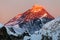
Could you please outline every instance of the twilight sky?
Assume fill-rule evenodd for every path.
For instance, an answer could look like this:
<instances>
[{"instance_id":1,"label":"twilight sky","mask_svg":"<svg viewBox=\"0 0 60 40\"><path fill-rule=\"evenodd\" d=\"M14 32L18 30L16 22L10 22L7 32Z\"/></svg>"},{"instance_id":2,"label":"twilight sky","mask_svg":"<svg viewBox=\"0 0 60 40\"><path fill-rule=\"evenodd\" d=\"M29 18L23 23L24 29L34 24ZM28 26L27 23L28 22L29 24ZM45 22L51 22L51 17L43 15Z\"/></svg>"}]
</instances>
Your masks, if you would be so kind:
<instances>
[{"instance_id":1,"label":"twilight sky","mask_svg":"<svg viewBox=\"0 0 60 40\"><path fill-rule=\"evenodd\" d=\"M19 13L22 13L33 6L35 4L41 5L44 6L44 7L49 13L55 17L56 17L60 16L60 10L59 12L60 8L60 0L0 0L0 21L1 23L5 23L12 18Z\"/></svg>"}]
</instances>

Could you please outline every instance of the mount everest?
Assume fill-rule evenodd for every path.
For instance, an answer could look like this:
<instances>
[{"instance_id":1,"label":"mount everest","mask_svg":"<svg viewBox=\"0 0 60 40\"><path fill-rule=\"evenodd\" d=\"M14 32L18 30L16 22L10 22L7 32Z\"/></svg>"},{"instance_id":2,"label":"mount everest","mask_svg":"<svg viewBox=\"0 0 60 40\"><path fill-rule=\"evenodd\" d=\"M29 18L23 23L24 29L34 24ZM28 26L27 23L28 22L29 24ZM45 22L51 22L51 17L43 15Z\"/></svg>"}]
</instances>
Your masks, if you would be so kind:
<instances>
[{"instance_id":1,"label":"mount everest","mask_svg":"<svg viewBox=\"0 0 60 40\"><path fill-rule=\"evenodd\" d=\"M57 18L55 18L49 14L42 6L39 6L39 5L34 5L33 7L27 10L27 11L21 14L19 14L13 18L9 21L7 23L5 23L5 25L2 24L0 24L0 30L2 30L2 32L0 31L1 33L0 34L2 34L1 36L4 36L4 37L2 37L2 39L1 40L4 38L5 38L4 40L6 39L7 40L10 39L10 40L60 40L59 36L60 37L60 17ZM5 29L5 32L4 32L4 29ZM3 35L4 34L4 35ZM6 35L5 35L6 34Z\"/></svg>"}]
</instances>

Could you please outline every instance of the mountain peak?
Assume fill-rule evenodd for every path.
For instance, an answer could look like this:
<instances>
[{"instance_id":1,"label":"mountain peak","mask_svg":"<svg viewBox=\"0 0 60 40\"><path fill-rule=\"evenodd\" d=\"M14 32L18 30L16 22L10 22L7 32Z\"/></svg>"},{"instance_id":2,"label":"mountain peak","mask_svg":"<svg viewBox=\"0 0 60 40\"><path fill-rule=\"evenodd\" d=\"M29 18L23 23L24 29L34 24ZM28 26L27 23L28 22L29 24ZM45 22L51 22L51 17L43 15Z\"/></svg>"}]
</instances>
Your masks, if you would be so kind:
<instances>
[{"instance_id":1,"label":"mountain peak","mask_svg":"<svg viewBox=\"0 0 60 40\"><path fill-rule=\"evenodd\" d=\"M41 29L43 25L50 21L54 19L54 17L49 14L43 7L38 5L34 5L34 6L26 11L27 12L22 13L22 15L19 15L19 14L13 19L12 20L14 21L10 22L12 21L10 20L11 21L4 26L9 26L7 27L11 26L16 27L17 24L18 26L19 27L23 29L29 33L30 34L36 33L34 32L37 31ZM15 20L16 19L18 20Z\"/></svg>"},{"instance_id":2,"label":"mountain peak","mask_svg":"<svg viewBox=\"0 0 60 40\"><path fill-rule=\"evenodd\" d=\"M54 17L49 14L43 7L35 4L36 5L32 6L33 7L29 9L25 12L21 14L23 15L19 14L10 20L7 24L12 22L17 21L16 25L18 23L24 22L28 22L32 20L44 18L54 19ZM12 20L14 21L11 21Z\"/></svg>"},{"instance_id":3,"label":"mountain peak","mask_svg":"<svg viewBox=\"0 0 60 40\"><path fill-rule=\"evenodd\" d=\"M24 11L24 15L27 14L25 18L23 19L26 21L33 20L37 18L41 18L45 17L54 19L54 17L49 14L43 7L44 6L36 5L35 3L34 7L33 5L31 9L26 11L25 13Z\"/></svg>"},{"instance_id":4,"label":"mountain peak","mask_svg":"<svg viewBox=\"0 0 60 40\"><path fill-rule=\"evenodd\" d=\"M37 12L42 10L44 8L41 6L36 4L34 5L33 6L31 9L32 12Z\"/></svg>"}]
</instances>

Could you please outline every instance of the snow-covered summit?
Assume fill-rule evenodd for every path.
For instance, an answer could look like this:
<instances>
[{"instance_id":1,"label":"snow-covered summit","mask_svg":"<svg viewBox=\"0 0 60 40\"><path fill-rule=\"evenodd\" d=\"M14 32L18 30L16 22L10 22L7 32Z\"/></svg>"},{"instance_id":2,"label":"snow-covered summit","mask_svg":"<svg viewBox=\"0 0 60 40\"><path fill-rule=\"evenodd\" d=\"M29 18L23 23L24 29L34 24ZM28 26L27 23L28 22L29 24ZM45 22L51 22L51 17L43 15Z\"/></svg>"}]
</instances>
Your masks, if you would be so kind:
<instances>
[{"instance_id":1,"label":"snow-covered summit","mask_svg":"<svg viewBox=\"0 0 60 40\"><path fill-rule=\"evenodd\" d=\"M21 14L20 14L13 18L8 22L4 25L7 26L12 26L19 25L20 28L24 29L30 34L34 34L34 32L40 30L44 24L54 19L54 17L49 14L44 8L38 5L34 5L33 7L29 9L25 12Z\"/></svg>"}]
</instances>

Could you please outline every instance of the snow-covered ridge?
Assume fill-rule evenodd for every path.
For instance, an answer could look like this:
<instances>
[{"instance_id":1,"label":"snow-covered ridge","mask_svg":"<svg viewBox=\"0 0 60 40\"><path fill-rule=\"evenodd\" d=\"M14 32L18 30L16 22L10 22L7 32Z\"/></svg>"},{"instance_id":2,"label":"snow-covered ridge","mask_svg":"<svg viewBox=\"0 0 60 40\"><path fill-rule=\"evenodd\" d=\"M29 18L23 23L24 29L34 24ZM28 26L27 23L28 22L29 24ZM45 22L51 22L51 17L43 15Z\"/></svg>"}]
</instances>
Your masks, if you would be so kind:
<instances>
[{"instance_id":1,"label":"snow-covered ridge","mask_svg":"<svg viewBox=\"0 0 60 40\"><path fill-rule=\"evenodd\" d=\"M59 17L57 18L56 18L53 20L45 24L42 29L46 30L46 32L47 32L49 36L51 36L53 40L58 40L59 39L60 40L59 38L60 36L60 17Z\"/></svg>"},{"instance_id":2,"label":"snow-covered ridge","mask_svg":"<svg viewBox=\"0 0 60 40\"><path fill-rule=\"evenodd\" d=\"M10 35L17 36L21 35L26 31L18 26L20 25L15 25L13 26L5 26L6 29L8 34Z\"/></svg>"}]
</instances>

